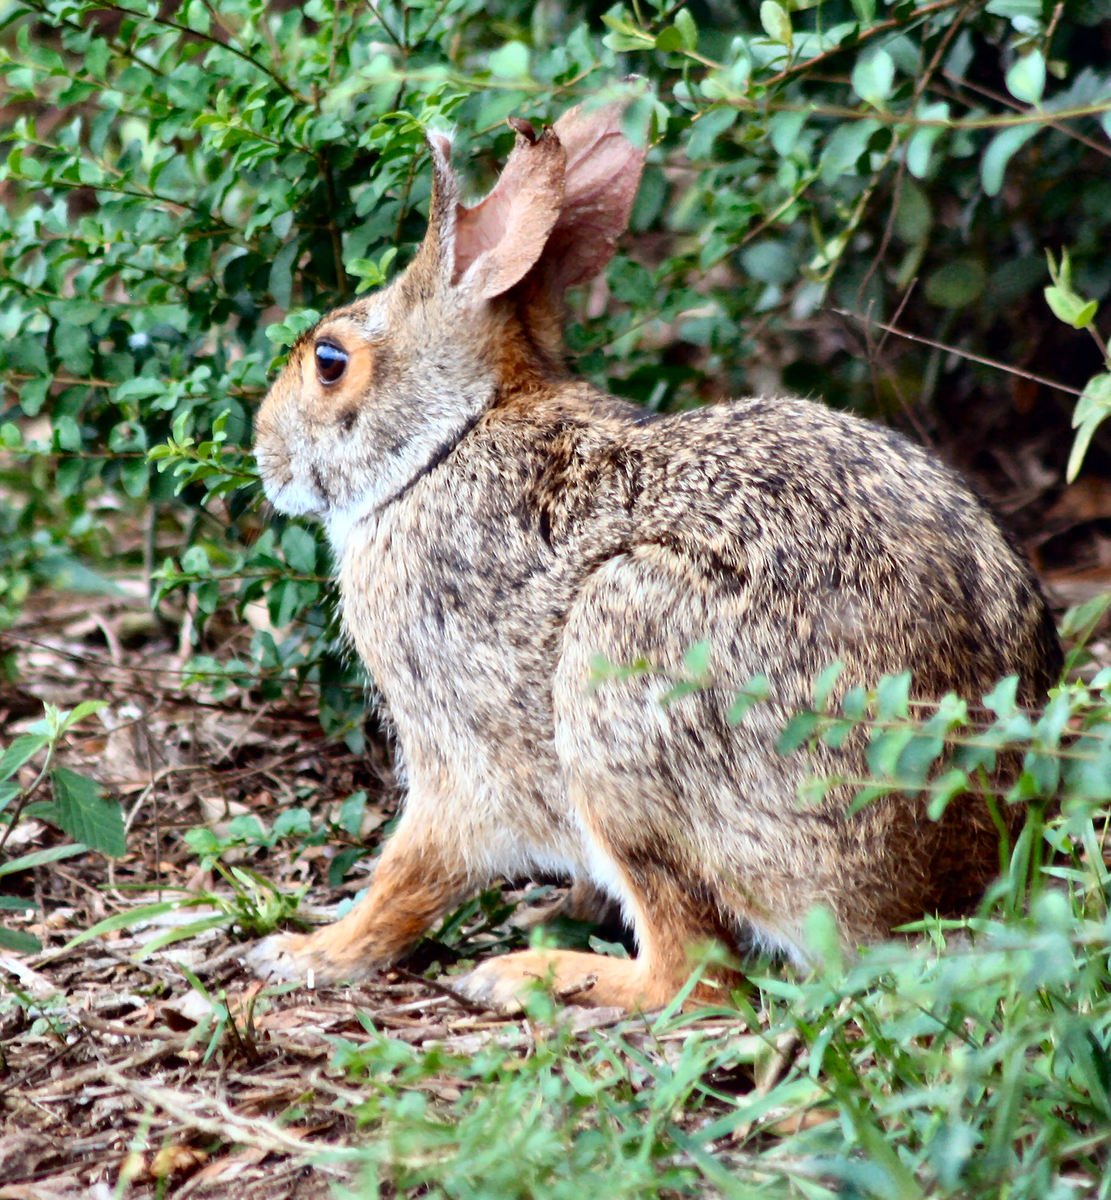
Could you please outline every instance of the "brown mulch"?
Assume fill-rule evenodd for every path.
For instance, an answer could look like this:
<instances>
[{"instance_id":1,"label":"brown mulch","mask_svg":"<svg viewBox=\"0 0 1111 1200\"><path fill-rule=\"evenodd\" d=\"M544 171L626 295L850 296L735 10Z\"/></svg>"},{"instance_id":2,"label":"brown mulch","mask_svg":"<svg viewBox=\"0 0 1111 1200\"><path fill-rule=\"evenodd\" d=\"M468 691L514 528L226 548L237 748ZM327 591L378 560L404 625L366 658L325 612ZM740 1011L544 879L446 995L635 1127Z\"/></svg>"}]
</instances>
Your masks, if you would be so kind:
<instances>
[{"instance_id":1,"label":"brown mulch","mask_svg":"<svg viewBox=\"0 0 1111 1200\"><path fill-rule=\"evenodd\" d=\"M330 1065L334 1039L365 1041L369 1027L414 1043L448 1042L504 1025L478 1016L413 978L387 974L372 986L319 990L259 984L242 964L243 945L221 927L137 959L135 952L174 921L197 920L204 909L164 914L68 949L66 942L112 914L198 890L228 891L222 880L204 872L180 834L202 824L220 833L237 814L256 813L268 826L282 809L296 803L323 817L346 795L363 788L369 797L362 831L370 842L389 817L395 802L383 748L358 757L322 738L311 695L263 706L237 693L220 704L181 687L183 657L133 589L130 599L40 595L3 641L17 652L19 685L0 691L0 721L5 743L41 716L44 701L66 708L93 697L108 704L70 735L62 763L97 778L128 814L128 854L114 863L92 853L2 881L5 893L25 885L36 907L28 918L5 912L5 924L35 933L45 950L31 959L0 950L0 1199L108 1196L126 1179L129 1195L310 1197L329 1194L327 1180L345 1176L343 1162L306 1165L315 1148L340 1146L356 1134L359 1096ZM245 847L240 860L293 892L305 886L334 846L309 847L295 862L285 846L272 853ZM55 842L57 835L39 820L22 818L8 842L7 853L24 853Z\"/></svg>"}]
</instances>

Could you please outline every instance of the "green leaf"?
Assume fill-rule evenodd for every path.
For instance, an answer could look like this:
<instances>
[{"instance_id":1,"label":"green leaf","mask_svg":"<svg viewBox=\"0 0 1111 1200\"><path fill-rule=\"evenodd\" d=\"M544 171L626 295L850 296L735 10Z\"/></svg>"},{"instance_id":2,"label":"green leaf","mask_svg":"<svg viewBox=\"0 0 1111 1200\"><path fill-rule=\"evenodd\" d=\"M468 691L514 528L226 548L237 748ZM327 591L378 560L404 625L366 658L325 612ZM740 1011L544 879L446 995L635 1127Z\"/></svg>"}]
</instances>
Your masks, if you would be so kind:
<instances>
[{"instance_id":1,"label":"green leaf","mask_svg":"<svg viewBox=\"0 0 1111 1200\"><path fill-rule=\"evenodd\" d=\"M912 676L910 671L905 671L898 674L886 676L880 680L876 690L876 704L877 716L882 720L904 719L908 716L909 706L909 695Z\"/></svg>"},{"instance_id":2,"label":"green leaf","mask_svg":"<svg viewBox=\"0 0 1111 1200\"><path fill-rule=\"evenodd\" d=\"M771 240L762 240L747 246L740 254L741 265L746 273L753 278L765 283L781 286L790 283L798 274L798 265L795 260L793 247L783 242Z\"/></svg>"},{"instance_id":3,"label":"green leaf","mask_svg":"<svg viewBox=\"0 0 1111 1200\"><path fill-rule=\"evenodd\" d=\"M12 930L0 927L0 948L22 954L35 954L42 950L42 943L32 934L21 931Z\"/></svg>"},{"instance_id":4,"label":"green leaf","mask_svg":"<svg viewBox=\"0 0 1111 1200\"><path fill-rule=\"evenodd\" d=\"M820 160L820 170L822 181L830 185L843 175L857 172L859 161L866 151L871 137L881 128L880 123L871 118L842 123L837 127L822 152Z\"/></svg>"},{"instance_id":5,"label":"green leaf","mask_svg":"<svg viewBox=\"0 0 1111 1200\"><path fill-rule=\"evenodd\" d=\"M893 729L885 730L876 727L870 730L871 736L867 752L868 770L872 778L880 780L898 781L898 760L915 733L908 725Z\"/></svg>"},{"instance_id":6,"label":"green leaf","mask_svg":"<svg viewBox=\"0 0 1111 1200\"><path fill-rule=\"evenodd\" d=\"M969 781L967 773L956 767L950 769L933 782L927 812L930 819L935 821L940 820L946 809L953 799L969 790Z\"/></svg>"},{"instance_id":7,"label":"green leaf","mask_svg":"<svg viewBox=\"0 0 1111 1200\"><path fill-rule=\"evenodd\" d=\"M873 22L875 15L875 0L851 0L853 10L859 22L864 26L869 26Z\"/></svg>"},{"instance_id":8,"label":"green leaf","mask_svg":"<svg viewBox=\"0 0 1111 1200\"><path fill-rule=\"evenodd\" d=\"M195 907L209 902L202 898L187 897L155 902L124 910L109 917L80 932L67 942L63 949L69 950L87 941L111 932L135 927L167 914L173 913L183 908Z\"/></svg>"},{"instance_id":9,"label":"green leaf","mask_svg":"<svg viewBox=\"0 0 1111 1200\"><path fill-rule=\"evenodd\" d=\"M321 314L318 310L308 308L293 311L287 314L284 322L271 324L264 331L266 338L278 348L286 348L292 346L297 339L311 328L319 321Z\"/></svg>"},{"instance_id":10,"label":"green leaf","mask_svg":"<svg viewBox=\"0 0 1111 1200\"><path fill-rule=\"evenodd\" d=\"M528 47L521 41L510 41L489 55L489 68L495 77L506 79L526 79L529 74L530 55Z\"/></svg>"},{"instance_id":11,"label":"green leaf","mask_svg":"<svg viewBox=\"0 0 1111 1200\"><path fill-rule=\"evenodd\" d=\"M311 532L302 526L290 525L283 532L281 540L282 551L290 567L299 574L314 574L316 569L316 540Z\"/></svg>"},{"instance_id":12,"label":"green leaf","mask_svg":"<svg viewBox=\"0 0 1111 1200\"><path fill-rule=\"evenodd\" d=\"M830 664L819 674L814 684L814 708L820 711L826 710L829 706L831 693L844 670L845 664L839 660Z\"/></svg>"},{"instance_id":13,"label":"green leaf","mask_svg":"<svg viewBox=\"0 0 1111 1200\"><path fill-rule=\"evenodd\" d=\"M792 111L783 111L773 114L767 126L767 135L776 153L782 158L788 157L796 147L802 129L810 114L806 109Z\"/></svg>"},{"instance_id":14,"label":"green leaf","mask_svg":"<svg viewBox=\"0 0 1111 1200\"><path fill-rule=\"evenodd\" d=\"M858 60L852 72L851 79L853 89L862 100L878 109L882 109L893 91L895 72L895 62L887 51L881 49L868 56Z\"/></svg>"},{"instance_id":15,"label":"green leaf","mask_svg":"<svg viewBox=\"0 0 1111 1200\"><path fill-rule=\"evenodd\" d=\"M7 780L21 767L50 743L50 737L44 734L24 734L15 738L0 757L0 780Z\"/></svg>"},{"instance_id":16,"label":"green leaf","mask_svg":"<svg viewBox=\"0 0 1111 1200\"><path fill-rule=\"evenodd\" d=\"M92 700L78 703L71 711L60 713L59 722L59 733L64 733L78 724L87 717L103 710L108 702L100 700Z\"/></svg>"},{"instance_id":17,"label":"green leaf","mask_svg":"<svg viewBox=\"0 0 1111 1200\"><path fill-rule=\"evenodd\" d=\"M699 678L706 676L709 668L711 650L709 641L699 641L688 648L683 658L683 665L686 672L692 677Z\"/></svg>"},{"instance_id":18,"label":"green leaf","mask_svg":"<svg viewBox=\"0 0 1111 1200\"><path fill-rule=\"evenodd\" d=\"M133 499L141 499L146 496L151 478L149 467L144 459L131 459L123 462L120 467L121 483L127 495Z\"/></svg>"},{"instance_id":19,"label":"green leaf","mask_svg":"<svg viewBox=\"0 0 1111 1200\"><path fill-rule=\"evenodd\" d=\"M1076 427L1094 420L1101 421L1111 414L1111 375L1104 373L1094 377L1089 381L1076 405L1071 423Z\"/></svg>"},{"instance_id":20,"label":"green leaf","mask_svg":"<svg viewBox=\"0 0 1111 1200\"><path fill-rule=\"evenodd\" d=\"M906 154L907 169L916 179L925 179L929 173L933 147L942 134L947 132L945 125L937 123L949 121L949 105L943 101L920 106L915 114L916 120L930 124L919 124L915 129L907 145Z\"/></svg>"},{"instance_id":21,"label":"green leaf","mask_svg":"<svg viewBox=\"0 0 1111 1200\"><path fill-rule=\"evenodd\" d=\"M687 8L682 8L675 15L674 24L681 36L683 45L686 50L693 51L697 49L698 35L698 29L693 17Z\"/></svg>"},{"instance_id":22,"label":"green leaf","mask_svg":"<svg viewBox=\"0 0 1111 1200\"><path fill-rule=\"evenodd\" d=\"M114 396L117 403L121 403L126 400L141 400L160 396L166 391L166 384L164 380L145 375L132 377L122 383L115 389Z\"/></svg>"},{"instance_id":23,"label":"green leaf","mask_svg":"<svg viewBox=\"0 0 1111 1200\"><path fill-rule=\"evenodd\" d=\"M926 298L932 303L942 308L959 309L972 304L983 292L987 279L987 273L982 263L978 259L962 258L942 265L927 278L925 286Z\"/></svg>"},{"instance_id":24,"label":"green leaf","mask_svg":"<svg viewBox=\"0 0 1111 1200\"><path fill-rule=\"evenodd\" d=\"M77 841L112 857L122 856L126 850L126 840L121 809L118 803L104 799L95 781L65 768L59 768L51 773L54 795L56 821L62 830Z\"/></svg>"},{"instance_id":25,"label":"green leaf","mask_svg":"<svg viewBox=\"0 0 1111 1200\"><path fill-rule=\"evenodd\" d=\"M1055 285L1044 288L1044 294L1050 308L1058 319L1078 330L1086 328L1091 325L1099 306L1096 300L1085 301L1074 293L1066 292Z\"/></svg>"},{"instance_id":26,"label":"green leaf","mask_svg":"<svg viewBox=\"0 0 1111 1200\"><path fill-rule=\"evenodd\" d=\"M41 866L83 853L88 849L85 845L69 843L33 852L0 864L0 877Z\"/></svg>"},{"instance_id":27,"label":"green leaf","mask_svg":"<svg viewBox=\"0 0 1111 1200\"><path fill-rule=\"evenodd\" d=\"M684 41L681 33L675 25L665 27L655 38L655 49L664 53L671 53L680 51L685 48Z\"/></svg>"},{"instance_id":28,"label":"green leaf","mask_svg":"<svg viewBox=\"0 0 1111 1200\"><path fill-rule=\"evenodd\" d=\"M712 144L716 137L734 125L739 116L735 109L723 107L711 109L702 113L697 119L692 121L687 146L687 153L692 161L697 162L711 157Z\"/></svg>"},{"instance_id":29,"label":"green leaf","mask_svg":"<svg viewBox=\"0 0 1111 1200\"><path fill-rule=\"evenodd\" d=\"M1018 676L1011 675L1006 677L999 682L994 689L983 697L983 705L1003 720L1015 714L1017 707Z\"/></svg>"},{"instance_id":30,"label":"green leaf","mask_svg":"<svg viewBox=\"0 0 1111 1200\"><path fill-rule=\"evenodd\" d=\"M925 191L913 180L907 178L899 192L898 202L894 217L894 229L900 239L910 245L919 245L927 239L933 224L933 215L930 203Z\"/></svg>"},{"instance_id":31,"label":"green leaf","mask_svg":"<svg viewBox=\"0 0 1111 1200\"><path fill-rule=\"evenodd\" d=\"M612 31L603 38L603 44L610 49L619 52L628 50L639 51L652 48L655 43L655 39L626 18L619 8L602 14L601 19L603 24Z\"/></svg>"},{"instance_id":32,"label":"green leaf","mask_svg":"<svg viewBox=\"0 0 1111 1200\"><path fill-rule=\"evenodd\" d=\"M307 837L312 833L312 821L309 812L302 808L286 808L281 811L274 820L272 831L274 838Z\"/></svg>"},{"instance_id":33,"label":"green leaf","mask_svg":"<svg viewBox=\"0 0 1111 1200\"><path fill-rule=\"evenodd\" d=\"M1036 19L1041 17L1043 7L1042 0L990 0L985 9L989 13L1007 18L1017 18Z\"/></svg>"},{"instance_id":34,"label":"green leaf","mask_svg":"<svg viewBox=\"0 0 1111 1200\"><path fill-rule=\"evenodd\" d=\"M776 749L780 755L786 756L794 752L807 742L818 726L819 718L817 714L812 712L800 712L790 719L777 740Z\"/></svg>"},{"instance_id":35,"label":"green leaf","mask_svg":"<svg viewBox=\"0 0 1111 1200\"><path fill-rule=\"evenodd\" d=\"M981 161L981 181L984 192L989 196L995 196L1001 190L1006 169L1013 155L1040 131L1040 126L1036 124L1010 126L997 133L990 143Z\"/></svg>"},{"instance_id":36,"label":"green leaf","mask_svg":"<svg viewBox=\"0 0 1111 1200\"><path fill-rule=\"evenodd\" d=\"M925 787L929 772L945 750L945 743L943 738L915 732L904 747L897 760L895 775L908 786Z\"/></svg>"},{"instance_id":37,"label":"green leaf","mask_svg":"<svg viewBox=\"0 0 1111 1200\"><path fill-rule=\"evenodd\" d=\"M1045 297L1051 309L1060 320L1078 329L1086 328L1092 323L1098 310L1098 302L1086 300L1074 291L1071 281L1071 262L1069 253L1066 247L1062 252L1060 268L1055 262L1051 251L1047 250L1046 255L1052 286L1045 289Z\"/></svg>"},{"instance_id":38,"label":"green leaf","mask_svg":"<svg viewBox=\"0 0 1111 1200\"><path fill-rule=\"evenodd\" d=\"M660 105L652 94L644 94L636 97L626 106L621 115L621 130L625 137L634 145L640 147L647 147L650 139L653 118L657 116Z\"/></svg>"},{"instance_id":39,"label":"green leaf","mask_svg":"<svg viewBox=\"0 0 1111 1200\"><path fill-rule=\"evenodd\" d=\"M213 930L226 930L234 924L234 919L227 913L222 912L212 916L201 918L193 922L165 930L147 941L139 948L134 957L140 961L168 946Z\"/></svg>"},{"instance_id":40,"label":"green leaf","mask_svg":"<svg viewBox=\"0 0 1111 1200\"><path fill-rule=\"evenodd\" d=\"M20 389L20 405L24 414L29 417L37 416L42 409L44 405L52 383L52 375L46 374L29 380L23 383Z\"/></svg>"},{"instance_id":41,"label":"green leaf","mask_svg":"<svg viewBox=\"0 0 1111 1200\"><path fill-rule=\"evenodd\" d=\"M366 850L361 846L352 846L338 852L328 861L327 883L330 888L339 888L342 884L353 867L362 859L366 857Z\"/></svg>"},{"instance_id":42,"label":"green leaf","mask_svg":"<svg viewBox=\"0 0 1111 1200\"><path fill-rule=\"evenodd\" d=\"M815 905L807 913L804 919L804 936L807 948L826 975L838 978L844 974L844 951L838 926L833 913L824 905Z\"/></svg>"},{"instance_id":43,"label":"green leaf","mask_svg":"<svg viewBox=\"0 0 1111 1200\"><path fill-rule=\"evenodd\" d=\"M349 837L358 837L361 831L367 802L367 794L365 790L360 790L351 794L342 802L337 818L337 824Z\"/></svg>"},{"instance_id":44,"label":"green leaf","mask_svg":"<svg viewBox=\"0 0 1111 1200\"><path fill-rule=\"evenodd\" d=\"M1077 429L1066 470L1066 479L1070 484L1076 479L1092 438L1097 428L1111 416L1111 374L1104 373L1093 377L1086 386L1078 402L1072 418L1073 427Z\"/></svg>"},{"instance_id":45,"label":"green leaf","mask_svg":"<svg viewBox=\"0 0 1111 1200\"><path fill-rule=\"evenodd\" d=\"M294 236L273 258L269 278L269 290L277 307L287 310L291 302L293 275L293 267L296 261L300 247L300 240Z\"/></svg>"},{"instance_id":46,"label":"green leaf","mask_svg":"<svg viewBox=\"0 0 1111 1200\"><path fill-rule=\"evenodd\" d=\"M775 0L762 0L759 12L760 22L767 36L773 41L784 45L789 49L793 43L793 32L789 16L785 9Z\"/></svg>"},{"instance_id":47,"label":"green leaf","mask_svg":"<svg viewBox=\"0 0 1111 1200\"><path fill-rule=\"evenodd\" d=\"M732 724L739 724L754 705L767 699L770 692L770 687L767 677L763 675L756 675L750 678L737 695L727 714L728 721Z\"/></svg>"},{"instance_id":48,"label":"green leaf","mask_svg":"<svg viewBox=\"0 0 1111 1200\"><path fill-rule=\"evenodd\" d=\"M1042 51L1033 49L1016 60L1007 72L1005 79L1007 88L1014 97L1022 102L1037 105L1041 100L1044 91L1046 79L1046 66Z\"/></svg>"}]
</instances>

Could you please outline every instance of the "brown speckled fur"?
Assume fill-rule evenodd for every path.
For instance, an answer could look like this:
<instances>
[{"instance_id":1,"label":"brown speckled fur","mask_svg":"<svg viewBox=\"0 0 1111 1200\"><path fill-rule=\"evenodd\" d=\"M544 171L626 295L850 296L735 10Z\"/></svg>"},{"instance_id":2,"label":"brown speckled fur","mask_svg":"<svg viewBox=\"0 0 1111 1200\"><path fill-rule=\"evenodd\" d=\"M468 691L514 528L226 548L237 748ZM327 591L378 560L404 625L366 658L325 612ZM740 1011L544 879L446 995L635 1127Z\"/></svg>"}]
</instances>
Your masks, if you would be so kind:
<instances>
[{"instance_id":1,"label":"brown speckled fur","mask_svg":"<svg viewBox=\"0 0 1111 1200\"><path fill-rule=\"evenodd\" d=\"M669 1001L689 974L691 949L712 938L736 947L755 941L802 959L802 921L814 904L832 909L848 947L882 937L894 926L930 911L965 912L998 868L997 833L982 804L959 803L936 825L916 801L890 797L847 817L853 786L834 787L819 805L800 803L799 786L812 775L864 776L863 740L781 758L773 744L786 717L810 703L814 677L835 658L845 662L840 688L910 668L920 697L953 689L974 700L1009 672L1022 676L1022 698L1037 703L1060 671L1060 649L1036 579L993 519L954 473L894 432L795 398L755 398L656 419L566 373L551 332L563 285L602 268L627 220L643 157L618 132L617 108L568 114L540 139L521 133L497 204L459 206L445 138L431 137L436 182L428 238L408 272L385 291L330 314L297 346L257 417L257 456L268 494L279 510L321 516L336 550L344 622L393 719L408 785L404 817L383 853L366 899L342 921L309 936L268 939L252 955L257 969L338 979L369 972L393 959L445 910L498 875L552 870L591 883L619 899L638 939L635 961L540 950L485 961L462 984L474 998L505 1006L535 976L594 1003L646 1008ZM713 686L665 706L658 703L689 645L708 639ZM773 697L733 728L724 716L738 688L757 672L770 677ZM589 686L595 655L620 665L645 655L661 672ZM345 376L329 387L317 380L313 348L326 338L349 354ZM544 212L523 218L543 191ZM455 244L466 222L466 256Z\"/></svg>"}]
</instances>

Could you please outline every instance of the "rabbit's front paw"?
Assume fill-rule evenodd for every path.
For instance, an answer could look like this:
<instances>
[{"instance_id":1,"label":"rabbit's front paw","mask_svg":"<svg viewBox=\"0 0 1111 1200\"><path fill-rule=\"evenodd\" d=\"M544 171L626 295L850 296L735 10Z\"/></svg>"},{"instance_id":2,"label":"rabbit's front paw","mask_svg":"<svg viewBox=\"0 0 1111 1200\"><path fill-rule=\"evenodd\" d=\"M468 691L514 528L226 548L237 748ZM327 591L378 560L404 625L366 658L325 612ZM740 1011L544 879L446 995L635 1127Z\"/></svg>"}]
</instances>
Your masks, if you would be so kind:
<instances>
[{"instance_id":1,"label":"rabbit's front paw","mask_svg":"<svg viewBox=\"0 0 1111 1200\"><path fill-rule=\"evenodd\" d=\"M329 926L312 934L277 934L264 938L249 949L245 957L250 969L261 979L298 981L310 986L348 982L361 978L367 974L367 968L357 960L338 954L329 935L333 927Z\"/></svg>"}]
</instances>

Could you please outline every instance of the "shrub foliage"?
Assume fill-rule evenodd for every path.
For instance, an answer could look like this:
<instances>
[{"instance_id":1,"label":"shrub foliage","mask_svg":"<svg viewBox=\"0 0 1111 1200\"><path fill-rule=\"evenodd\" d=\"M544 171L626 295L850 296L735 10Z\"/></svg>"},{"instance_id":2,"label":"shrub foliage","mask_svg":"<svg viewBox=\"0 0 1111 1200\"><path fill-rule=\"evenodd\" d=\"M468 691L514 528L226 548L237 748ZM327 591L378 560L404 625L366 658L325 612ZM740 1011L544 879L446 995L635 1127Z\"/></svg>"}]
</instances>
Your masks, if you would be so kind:
<instances>
[{"instance_id":1,"label":"shrub foliage","mask_svg":"<svg viewBox=\"0 0 1111 1200\"><path fill-rule=\"evenodd\" d=\"M5 97L0 189L0 631L37 586L111 591L113 569L146 566L153 601L169 612L186 596L194 618L194 679L215 691L314 685L325 727L361 745L362 686L336 647L327 548L315 530L279 519L262 522L249 446L252 414L283 352L321 311L383 281L407 261L422 235L429 188L424 129L454 125L458 161L476 194L490 183L511 142L506 116L549 122L570 105L640 76L625 127L651 146L629 238L606 274L607 294L576 298L567 339L582 372L654 409L673 409L732 393L789 390L872 411L941 440L968 426L986 448L1026 425L1063 430L1039 451L1042 472L1107 471L1111 375L1099 308L1111 291L1111 50L1102 0L720 0L616 4L451 0L396 4L35 0L0 5L0 71ZM365 1090L367 1186L471 1196L479 1159L506 1195L579 1195L582 1171L603 1172L613 1194L749 1194L768 1185L788 1195L1108 1195L1109 1026L1106 838L1111 736L1107 675L1062 691L1040 717L1017 711L1005 685L990 698L987 728L951 699L924 716L910 713L897 679L835 714L818 704L786 730L784 748L868 722L876 774L861 794L930 787L939 798L988 778L993 754L1010 746L1026 757L1010 801L1032 805L978 948L943 958L889 946L847 967L815 926L821 969L807 982L753 974L750 1040L688 1039L671 1059L608 1038L534 1043L527 1065L495 1048L457 1062L387 1042L341 1048L340 1063ZM118 815L70 772L44 815L75 841L119 853ZM72 714L49 714L41 728L7 747L0 773L0 808L34 810L16 771L62 737ZM213 652L206 620L261 600L271 620L231 662ZM448 1063L466 1084L451 1112L426 1104L418 1087ZM253 881L240 873L226 923L260 907ZM734 1095L731 1071L778 1060L756 1091ZM958 744L950 776L929 773L944 744ZM488 1152L509 1130L518 1159ZM669 1013L654 1030L669 1038L683 1019ZM971 464L990 480L991 453Z\"/></svg>"},{"instance_id":2,"label":"shrub foliage","mask_svg":"<svg viewBox=\"0 0 1111 1200\"><path fill-rule=\"evenodd\" d=\"M542 120L636 72L650 85L627 113L628 132L653 144L627 248L610 267L603 314L575 311L569 343L588 375L653 407L675 407L729 393L786 388L885 413L943 434L976 398L1008 391L1007 378L881 331L891 320L917 336L1040 372L1076 394L1095 376L1078 416L1087 443L1109 407L1097 305L1111 287L1110 76L1094 1L1061 7L1035 0L780 3L636 4L630 8L451 0L405 5L210 3L107 5L16 0L5 7L0 69L7 95L0 244L0 371L6 383L0 444L8 453L3 485L18 501L0 513L0 622L37 582L108 588L97 564L119 560L118 509L142 507L156 597L188 587L202 625L220 605L265 598L274 626L293 635L257 634L248 661L198 664L202 674L271 689L292 676L320 683L326 724L358 740L359 696L332 655L326 553L310 531L276 522L259 532L248 442L252 414L281 351L319 311L381 281L409 258L421 234L429 184L422 130L449 123L460 132L458 159L479 192L510 145L506 115ZM1076 328L1056 323L1045 304L1046 251L1071 250L1055 309ZM1020 420L1018 403L991 407L973 422ZM1071 405L1068 391L1042 389L1043 406Z\"/></svg>"}]
</instances>

